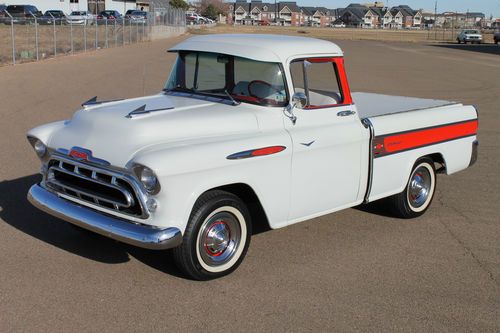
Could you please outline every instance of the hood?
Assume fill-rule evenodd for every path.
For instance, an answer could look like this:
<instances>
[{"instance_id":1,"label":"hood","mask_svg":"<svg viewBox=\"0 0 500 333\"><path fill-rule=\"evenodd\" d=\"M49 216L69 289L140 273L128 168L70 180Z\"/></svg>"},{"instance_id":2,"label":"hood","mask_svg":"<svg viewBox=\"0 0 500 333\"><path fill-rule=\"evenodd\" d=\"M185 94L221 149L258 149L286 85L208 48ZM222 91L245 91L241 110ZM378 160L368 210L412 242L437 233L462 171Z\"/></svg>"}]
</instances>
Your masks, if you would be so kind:
<instances>
[{"instance_id":1,"label":"hood","mask_svg":"<svg viewBox=\"0 0 500 333\"><path fill-rule=\"evenodd\" d=\"M75 146L91 150L94 157L106 160L115 166L122 167L139 151L152 145L165 144L192 144L197 141L229 135L250 133L259 131L257 120L251 108L230 105L185 97L169 96L161 94L152 96L106 103L85 108L76 112L71 120L51 135L48 144L52 149L70 149ZM155 111L128 118L127 114L145 105L145 110L155 110Z\"/></svg>"}]
</instances>

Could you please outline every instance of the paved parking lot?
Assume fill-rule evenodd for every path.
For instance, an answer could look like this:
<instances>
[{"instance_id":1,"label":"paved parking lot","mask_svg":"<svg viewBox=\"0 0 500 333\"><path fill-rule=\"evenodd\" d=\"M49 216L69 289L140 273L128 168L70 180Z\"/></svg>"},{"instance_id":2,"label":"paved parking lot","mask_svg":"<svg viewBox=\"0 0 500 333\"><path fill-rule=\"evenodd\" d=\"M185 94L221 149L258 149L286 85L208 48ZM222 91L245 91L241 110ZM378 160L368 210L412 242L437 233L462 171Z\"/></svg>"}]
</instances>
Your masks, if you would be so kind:
<instances>
[{"instance_id":1,"label":"paved parking lot","mask_svg":"<svg viewBox=\"0 0 500 333\"><path fill-rule=\"evenodd\" d=\"M152 252L127 246L99 236L82 233L32 207L25 198L29 186L37 181L38 161L24 137L28 129L40 124L69 117L81 102L95 95L108 99L138 96L160 90L174 58L164 51L177 40L165 40L0 69L0 140L1 144L0 185L0 331L144 331L148 330L247 331L459 331L500 332L500 219L497 212L500 199L500 130L499 89L500 58L495 54L419 44L369 41L342 41L352 90L464 101L477 106L480 114L480 153L478 163L472 168L450 177L439 176L436 197L430 210L422 218L406 221L391 218L374 209L351 209L278 230L255 234L244 264L230 276L211 282L195 282L183 278L174 266L168 252Z\"/></svg>"}]
</instances>

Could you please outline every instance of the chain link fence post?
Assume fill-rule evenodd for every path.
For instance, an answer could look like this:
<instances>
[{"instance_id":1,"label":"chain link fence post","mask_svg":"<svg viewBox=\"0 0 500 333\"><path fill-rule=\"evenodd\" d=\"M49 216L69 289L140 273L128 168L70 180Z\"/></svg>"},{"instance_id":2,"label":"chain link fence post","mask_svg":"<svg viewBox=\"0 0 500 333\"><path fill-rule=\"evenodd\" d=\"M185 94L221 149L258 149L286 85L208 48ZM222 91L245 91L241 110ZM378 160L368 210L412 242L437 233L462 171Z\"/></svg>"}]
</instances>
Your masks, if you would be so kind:
<instances>
[{"instance_id":1,"label":"chain link fence post","mask_svg":"<svg viewBox=\"0 0 500 333\"><path fill-rule=\"evenodd\" d=\"M71 18L69 19L70 25L70 39L71 51L71 55L75 54L74 53L74 47L73 30L73 23L71 19ZM86 24L86 20L85 19L84 24Z\"/></svg>"},{"instance_id":2,"label":"chain link fence post","mask_svg":"<svg viewBox=\"0 0 500 333\"><path fill-rule=\"evenodd\" d=\"M99 28L97 20L96 19L95 30L95 50L99 49L98 48L98 30Z\"/></svg>"},{"instance_id":3,"label":"chain link fence post","mask_svg":"<svg viewBox=\"0 0 500 333\"><path fill-rule=\"evenodd\" d=\"M54 49L54 57L58 56L57 55L57 45L56 28L56 22L55 18L52 14L51 12L48 12L51 17L52 17L53 21L53 31Z\"/></svg>"},{"instance_id":4,"label":"chain link fence post","mask_svg":"<svg viewBox=\"0 0 500 333\"><path fill-rule=\"evenodd\" d=\"M105 22L105 48L108 48L109 47L108 42L108 28L107 19Z\"/></svg>"},{"instance_id":5,"label":"chain link fence post","mask_svg":"<svg viewBox=\"0 0 500 333\"><path fill-rule=\"evenodd\" d=\"M15 38L15 34L13 18L11 14L6 10L3 11L9 16L11 23L11 38L12 56L12 60L14 66L16 63L16 53Z\"/></svg>"},{"instance_id":6,"label":"chain link fence post","mask_svg":"<svg viewBox=\"0 0 500 333\"><path fill-rule=\"evenodd\" d=\"M83 27L84 43L84 52L88 51L87 50L87 38L86 29L87 25L85 24ZM96 19L96 23L97 25L97 21Z\"/></svg>"},{"instance_id":7,"label":"chain link fence post","mask_svg":"<svg viewBox=\"0 0 500 333\"><path fill-rule=\"evenodd\" d=\"M30 12L30 15L33 16L35 24L35 44L36 60L39 61L39 42L38 37L39 39L38 29L38 25L37 18L34 14Z\"/></svg>"}]
</instances>

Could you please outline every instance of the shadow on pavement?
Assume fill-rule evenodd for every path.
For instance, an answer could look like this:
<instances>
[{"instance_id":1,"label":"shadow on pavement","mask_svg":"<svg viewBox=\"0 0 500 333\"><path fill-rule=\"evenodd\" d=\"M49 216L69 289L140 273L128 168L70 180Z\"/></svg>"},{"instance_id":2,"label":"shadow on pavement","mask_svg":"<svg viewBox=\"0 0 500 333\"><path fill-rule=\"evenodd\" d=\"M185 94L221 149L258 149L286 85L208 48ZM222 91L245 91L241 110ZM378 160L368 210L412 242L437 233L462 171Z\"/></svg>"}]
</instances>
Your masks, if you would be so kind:
<instances>
[{"instance_id":1,"label":"shadow on pavement","mask_svg":"<svg viewBox=\"0 0 500 333\"><path fill-rule=\"evenodd\" d=\"M32 175L16 179L0 182L0 218L13 227L35 238L69 252L95 261L111 264L116 264L128 262L131 256L147 265L165 273L178 277L185 277L177 268L169 251L156 251L142 249L127 245L85 230L81 229L45 213L32 206L27 200L26 195L30 187L41 180L41 175Z\"/></svg>"},{"instance_id":2,"label":"shadow on pavement","mask_svg":"<svg viewBox=\"0 0 500 333\"><path fill-rule=\"evenodd\" d=\"M378 215L383 217L396 218L395 214L389 209L390 205L387 198L385 198L367 204L363 204L355 207L352 207L357 210L372 214Z\"/></svg>"},{"instance_id":3,"label":"shadow on pavement","mask_svg":"<svg viewBox=\"0 0 500 333\"><path fill-rule=\"evenodd\" d=\"M484 53L489 54L500 55L500 47L499 45L491 44L454 44L448 43L450 44L428 44L431 46L451 49L468 51Z\"/></svg>"}]
</instances>

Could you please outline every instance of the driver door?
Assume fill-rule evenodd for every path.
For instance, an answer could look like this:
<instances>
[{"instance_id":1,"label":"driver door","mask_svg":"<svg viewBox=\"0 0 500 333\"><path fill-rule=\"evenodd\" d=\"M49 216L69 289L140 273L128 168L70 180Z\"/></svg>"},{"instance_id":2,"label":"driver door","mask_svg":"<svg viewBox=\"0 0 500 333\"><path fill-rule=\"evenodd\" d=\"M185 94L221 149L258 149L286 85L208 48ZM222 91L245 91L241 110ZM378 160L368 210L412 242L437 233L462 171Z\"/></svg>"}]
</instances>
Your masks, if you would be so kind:
<instances>
[{"instance_id":1,"label":"driver door","mask_svg":"<svg viewBox=\"0 0 500 333\"><path fill-rule=\"evenodd\" d=\"M347 84L339 79L339 69L341 58L315 58L294 61L289 65L295 92L304 93L307 97L307 104L302 108L296 108L292 111L296 117L295 125L287 119L284 123L293 141L291 204L289 219L292 223L346 207L358 201L360 189L362 144L368 138L368 134L362 125L352 103Z\"/></svg>"}]
</instances>

